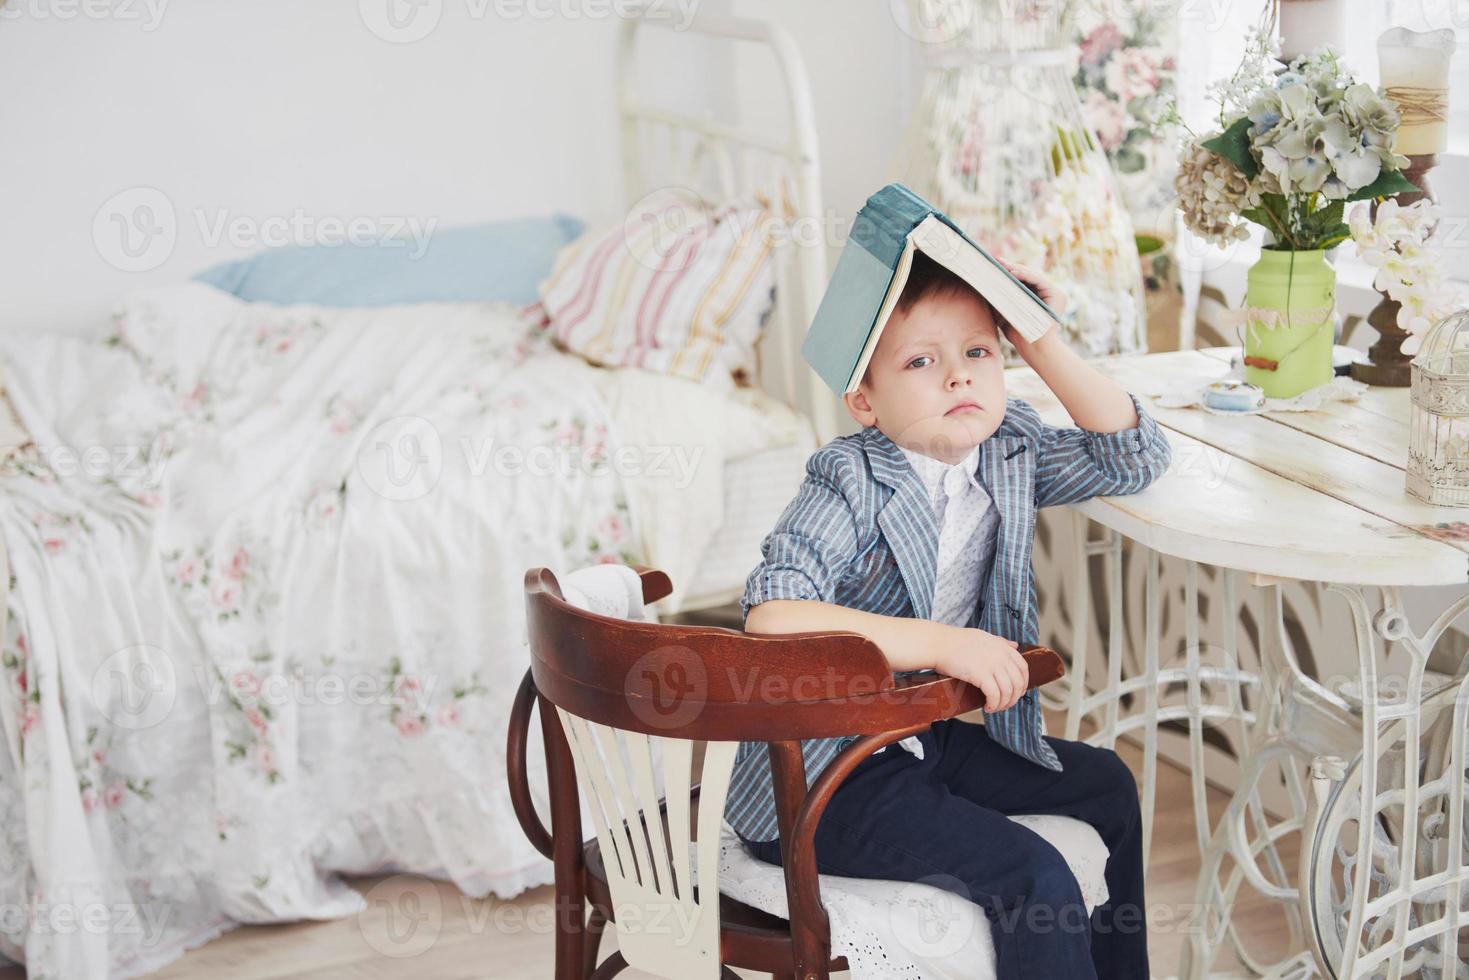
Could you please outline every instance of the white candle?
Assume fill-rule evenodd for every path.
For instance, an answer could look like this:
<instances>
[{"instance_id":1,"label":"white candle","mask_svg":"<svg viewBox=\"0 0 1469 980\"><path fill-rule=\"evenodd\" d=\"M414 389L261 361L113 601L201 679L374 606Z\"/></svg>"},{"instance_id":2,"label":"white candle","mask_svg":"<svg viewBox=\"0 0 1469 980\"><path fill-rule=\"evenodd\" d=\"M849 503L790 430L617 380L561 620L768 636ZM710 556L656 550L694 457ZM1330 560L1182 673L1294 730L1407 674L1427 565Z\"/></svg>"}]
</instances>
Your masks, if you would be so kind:
<instances>
[{"instance_id":1,"label":"white candle","mask_svg":"<svg viewBox=\"0 0 1469 980\"><path fill-rule=\"evenodd\" d=\"M1395 146L1397 152L1407 155L1443 152L1447 147L1448 88L1450 63L1455 45L1454 31L1447 29L1420 32L1397 26L1383 33L1378 42L1381 84L1387 95L1396 104L1402 118Z\"/></svg>"},{"instance_id":2,"label":"white candle","mask_svg":"<svg viewBox=\"0 0 1469 980\"><path fill-rule=\"evenodd\" d=\"M1286 64L1299 55L1309 53L1324 45L1330 45L1340 51L1345 37L1345 19L1346 5L1344 0L1280 0L1279 15L1279 33L1281 45L1281 58Z\"/></svg>"}]
</instances>

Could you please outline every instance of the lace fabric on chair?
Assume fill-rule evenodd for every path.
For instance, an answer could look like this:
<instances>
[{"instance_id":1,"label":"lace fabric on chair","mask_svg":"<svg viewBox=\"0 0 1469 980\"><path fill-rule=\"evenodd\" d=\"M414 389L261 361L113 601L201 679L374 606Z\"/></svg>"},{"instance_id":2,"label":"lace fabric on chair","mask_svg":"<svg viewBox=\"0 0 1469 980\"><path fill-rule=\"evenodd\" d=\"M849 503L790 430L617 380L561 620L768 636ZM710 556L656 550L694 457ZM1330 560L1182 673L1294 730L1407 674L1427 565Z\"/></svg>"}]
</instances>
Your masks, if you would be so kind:
<instances>
[{"instance_id":1,"label":"lace fabric on chair","mask_svg":"<svg viewBox=\"0 0 1469 980\"><path fill-rule=\"evenodd\" d=\"M988 920L979 906L931 884L819 875L821 897L830 920L833 956L846 956L852 976L870 980L993 980L994 952ZM1109 852L1092 827L1067 817L1023 815L1010 818L1042 836L1062 854L1077 879L1088 911L1107 900L1104 872ZM719 869L721 893L783 919L789 916L783 870L756 858L727 823L722 824Z\"/></svg>"}]
</instances>

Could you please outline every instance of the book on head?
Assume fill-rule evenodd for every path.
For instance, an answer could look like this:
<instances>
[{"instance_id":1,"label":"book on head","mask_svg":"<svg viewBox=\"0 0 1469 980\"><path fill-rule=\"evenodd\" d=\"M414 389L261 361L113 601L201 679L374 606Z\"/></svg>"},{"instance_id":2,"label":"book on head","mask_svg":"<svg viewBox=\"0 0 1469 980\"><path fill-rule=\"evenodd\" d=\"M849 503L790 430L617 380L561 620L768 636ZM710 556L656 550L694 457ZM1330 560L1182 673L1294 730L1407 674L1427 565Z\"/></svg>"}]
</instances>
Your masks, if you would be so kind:
<instances>
[{"instance_id":1,"label":"book on head","mask_svg":"<svg viewBox=\"0 0 1469 980\"><path fill-rule=\"evenodd\" d=\"M1027 341L1037 340L1059 321L1057 314L1003 265L959 229L948 217L901 183L890 183L871 196L856 216L849 237L802 345L802 355L825 383L839 395L856 390L907 280L916 249L965 280Z\"/></svg>"}]
</instances>

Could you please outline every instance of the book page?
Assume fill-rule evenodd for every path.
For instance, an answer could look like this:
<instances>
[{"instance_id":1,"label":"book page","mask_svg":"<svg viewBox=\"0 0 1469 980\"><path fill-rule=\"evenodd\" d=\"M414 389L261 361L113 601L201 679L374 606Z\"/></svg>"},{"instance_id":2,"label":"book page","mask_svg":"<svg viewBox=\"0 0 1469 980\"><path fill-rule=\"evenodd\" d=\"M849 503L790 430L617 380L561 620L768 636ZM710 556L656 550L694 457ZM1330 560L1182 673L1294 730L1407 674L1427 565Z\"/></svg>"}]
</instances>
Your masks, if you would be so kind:
<instances>
[{"instance_id":1,"label":"book page","mask_svg":"<svg viewBox=\"0 0 1469 980\"><path fill-rule=\"evenodd\" d=\"M1058 320L1039 297L1005 268L938 218L931 216L918 225L910 235L910 244L916 243L928 256L960 276L995 307L996 311L1028 341L1033 341L1044 335Z\"/></svg>"}]
</instances>

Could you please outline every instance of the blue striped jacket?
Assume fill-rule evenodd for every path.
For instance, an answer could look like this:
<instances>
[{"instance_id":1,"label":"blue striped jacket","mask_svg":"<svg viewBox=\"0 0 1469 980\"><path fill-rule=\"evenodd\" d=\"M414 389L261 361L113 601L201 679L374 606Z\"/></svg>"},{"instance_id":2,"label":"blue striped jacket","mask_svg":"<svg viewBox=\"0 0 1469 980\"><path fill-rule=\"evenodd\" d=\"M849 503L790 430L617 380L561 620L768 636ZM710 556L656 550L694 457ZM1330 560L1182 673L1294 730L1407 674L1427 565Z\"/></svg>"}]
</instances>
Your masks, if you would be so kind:
<instances>
[{"instance_id":1,"label":"blue striped jacket","mask_svg":"<svg viewBox=\"0 0 1469 980\"><path fill-rule=\"evenodd\" d=\"M929 618L937 559L938 526L921 481L896 444L874 426L832 440L809 457L804 483L761 545L763 560L748 577L741 605L745 617L753 605L776 599L825 601L884 615ZM1113 434L1047 425L1029 403L1011 396L1001 426L981 445L977 474L1001 514L989 583L968 625L1027 644L1039 636L1031 564L1036 508L1141 491L1165 471L1172 456L1165 434L1133 395L1139 425ZM770 840L779 835L766 743L745 740L738 748L724 817L745 840ZM1010 709L985 718L991 736L1016 753L1055 771L1062 767L1043 738L1043 723L1034 690ZM803 762L808 787L855 735L802 740Z\"/></svg>"}]
</instances>

